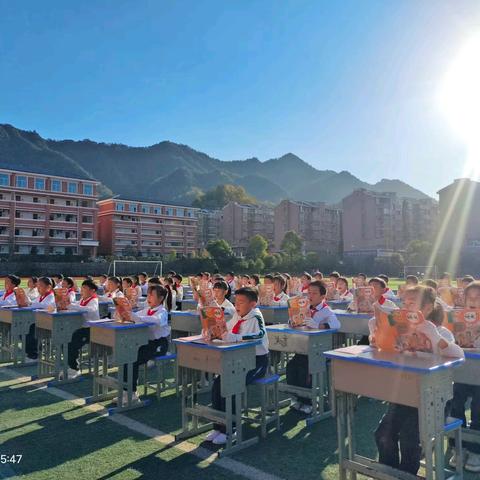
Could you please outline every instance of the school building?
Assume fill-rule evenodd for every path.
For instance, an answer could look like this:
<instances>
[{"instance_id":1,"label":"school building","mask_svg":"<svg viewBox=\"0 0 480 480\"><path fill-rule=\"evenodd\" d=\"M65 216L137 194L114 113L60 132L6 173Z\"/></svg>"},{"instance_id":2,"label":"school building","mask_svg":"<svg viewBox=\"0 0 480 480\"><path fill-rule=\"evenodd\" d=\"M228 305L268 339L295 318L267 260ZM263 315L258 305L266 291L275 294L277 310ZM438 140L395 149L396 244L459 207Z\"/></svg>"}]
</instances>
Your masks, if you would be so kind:
<instances>
[{"instance_id":1,"label":"school building","mask_svg":"<svg viewBox=\"0 0 480 480\"><path fill-rule=\"evenodd\" d=\"M175 252L177 256L192 256L197 249L198 226L197 209L191 207L161 203L155 203L117 196L112 198L98 201L98 235L100 243L99 254L104 255L125 256L134 255L160 257Z\"/></svg>"},{"instance_id":2,"label":"school building","mask_svg":"<svg viewBox=\"0 0 480 480\"><path fill-rule=\"evenodd\" d=\"M305 253L310 252L333 254L339 254L342 250L342 212L340 209L328 206L323 202L308 202L300 201L284 200L274 208L274 245L276 251L280 251L282 242L287 231L296 231L304 239L304 247Z\"/></svg>"},{"instance_id":3,"label":"school building","mask_svg":"<svg viewBox=\"0 0 480 480\"><path fill-rule=\"evenodd\" d=\"M437 231L439 211L438 202L430 198L421 199L405 198L399 197L396 193L386 192L382 193L359 189L343 199L342 203L343 207L343 236L344 254L349 255L365 255L386 256L396 252L403 251L411 240L432 240Z\"/></svg>"},{"instance_id":4,"label":"school building","mask_svg":"<svg viewBox=\"0 0 480 480\"><path fill-rule=\"evenodd\" d=\"M87 178L73 178L22 171L18 171L0 168L0 254L57 254L96 256L98 243L96 232L97 214L98 182Z\"/></svg>"},{"instance_id":5,"label":"school building","mask_svg":"<svg viewBox=\"0 0 480 480\"><path fill-rule=\"evenodd\" d=\"M204 250L206 247L209 241L214 241L221 238L222 232L221 228L223 216L223 210L210 210L202 209L197 212L198 222L198 228L197 245L199 250Z\"/></svg>"}]
</instances>

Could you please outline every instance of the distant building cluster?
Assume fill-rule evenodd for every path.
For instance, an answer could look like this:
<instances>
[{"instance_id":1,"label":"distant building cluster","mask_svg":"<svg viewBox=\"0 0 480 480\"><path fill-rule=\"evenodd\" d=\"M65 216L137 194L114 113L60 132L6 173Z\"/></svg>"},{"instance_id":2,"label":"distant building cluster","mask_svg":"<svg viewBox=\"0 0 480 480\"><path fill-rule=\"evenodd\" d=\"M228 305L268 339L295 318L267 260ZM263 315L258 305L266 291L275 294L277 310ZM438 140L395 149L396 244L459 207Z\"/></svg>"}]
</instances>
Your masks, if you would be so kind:
<instances>
[{"instance_id":1,"label":"distant building cluster","mask_svg":"<svg viewBox=\"0 0 480 480\"><path fill-rule=\"evenodd\" d=\"M162 257L174 253L178 256L192 256L205 248L210 240L224 239L230 243L236 256L244 256L252 236L261 235L268 241L271 252L279 252L286 232L295 230L303 240L305 253L387 256L403 251L411 240L434 240L440 225L446 225L443 237L446 247L465 249L480 248L480 218L472 213L480 211L480 183L466 179L459 179L439 191L439 200L405 198L393 193L381 193L360 189L350 194L338 205L328 205L322 202L311 202L284 200L275 206L240 204L232 201L220 210L204 210L187 206L151 202L117 196L99 201L99 184L91 180L0 169L0 254L63 254L93 257L98 255Z\"/></svg>"}]
</instances>

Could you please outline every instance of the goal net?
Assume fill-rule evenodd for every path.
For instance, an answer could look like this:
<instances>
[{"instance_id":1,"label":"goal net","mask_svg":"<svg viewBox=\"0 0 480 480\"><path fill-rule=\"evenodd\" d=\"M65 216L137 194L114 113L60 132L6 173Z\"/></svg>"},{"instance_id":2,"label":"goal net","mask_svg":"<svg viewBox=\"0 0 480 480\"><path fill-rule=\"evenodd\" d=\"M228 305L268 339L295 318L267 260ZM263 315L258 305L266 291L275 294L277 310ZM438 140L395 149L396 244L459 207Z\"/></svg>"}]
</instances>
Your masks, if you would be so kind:
<instances>
[{"instance_id":1,"label":"goal net","mask_svg":"<svg viewBox=\"0 0 480 480\"><path fill-rule=\"evenodd\" d=\"M437 269L436 265L429 265L425 266L404 266L404 278L409 275L414 275L422 279L429 279L427 278L436 279L437 277Z\"/></svg>"},{"instance_id":2,"label":"goal net","mask_svg":"<svg viewBox=\"0 0 480 480\"><path fill-rule=\"evenodd\" d=\"M135 275L142 272L146 273L148 277L161 276L163 275L163 265L162 261L139 261L133 260L129 261L125 260L115 260L110 264L108 273L109 275L118 276L122 276Z\"/></svg>"}]
</instances>

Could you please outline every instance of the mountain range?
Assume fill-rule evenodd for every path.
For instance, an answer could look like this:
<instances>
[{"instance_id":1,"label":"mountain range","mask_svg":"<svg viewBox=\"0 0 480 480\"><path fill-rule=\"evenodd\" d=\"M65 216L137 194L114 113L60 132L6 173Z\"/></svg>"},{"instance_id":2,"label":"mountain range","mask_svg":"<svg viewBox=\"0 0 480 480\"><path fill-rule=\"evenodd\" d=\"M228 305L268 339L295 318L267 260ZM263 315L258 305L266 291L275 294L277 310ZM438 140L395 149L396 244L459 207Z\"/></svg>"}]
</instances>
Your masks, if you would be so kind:
<instances>
[{"instance_id":1,"label":"mountain range","mask_svg":"<svg viewBox=\"0 0 480 480\"><path fill-rule=\"evenodd\" d=\"M175 202L189 205L201 192L222 184L231 184L243 186L249 194L262 201L276 203L286 198L309 201L323 201L333 205L356 189L363 188L379 192L394 192L403 197L418 198L428 198L426 194L399 180L384 179L374 184L364 182L347 171L319 170L310 165L294 154L288 153L281 157L262 162L255 158L243 160L225 161L213 158L188 146L166 141L147 147L132 147L121 144L98 143L90 140L54 140L42 138L37 132L22 130L8 124L0 124L0 167L40 173L92 179L101 182L101 193L103 197L115 194L131 198L140 197L146 200Z\"/></svg>"}]
</instances>

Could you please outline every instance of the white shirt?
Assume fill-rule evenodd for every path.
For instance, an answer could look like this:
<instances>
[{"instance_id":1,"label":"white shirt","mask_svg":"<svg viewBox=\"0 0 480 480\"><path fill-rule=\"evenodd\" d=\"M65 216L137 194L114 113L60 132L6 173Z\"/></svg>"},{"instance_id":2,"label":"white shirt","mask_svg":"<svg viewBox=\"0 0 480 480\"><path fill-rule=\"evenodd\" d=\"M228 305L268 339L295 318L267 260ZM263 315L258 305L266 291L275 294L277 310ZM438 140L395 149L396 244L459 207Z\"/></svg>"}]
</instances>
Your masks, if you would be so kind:
<instances>
[{"instance_id":1,"label":"white shirt","mask_svg":"<svg viewBox=\"0 0 480 480\"><path fill-rule=\"evenodd\" d=\"M35 308L36 309L46 309L50 306L52 306L56 308L55 297L53 291L50 291L49 293L43 296L39 296L37 300L33 302L32 301L31 307Z\"/></svg>"},{"instance_id":2,"label":"white shirt","mask_svg":"<svg viewBox=\"0 0 480 480\"><path fill-rule=\"evenodd\" d=\"M123 298L124 296L123 292L122 292L118 289L113 292L110 292L106 294L106 295L102 297L102 300L109 301L112 303L114 298Z\"/></svg>"},{"instance_id":3,"label":"white shirt","mask_svg":"<svg viewBox=\"0 0 480 480\"><path fill-rule=\"evenodd\" d=\"M352 302L354 298L353 294L348 290L343 293L344 294L339 294L337 299L335 300L339 301Z\"/></svg>"},{"instance_id":4,"label":"white shirt","mask_svg":"<svg viewBox=\"0 0 480 480\"><path fill-rule=\"evenodd\" d=\"M76 294L74 290L72 288L72 290L68 292L68 296L70 304L72 304L76 302Z\"/></svg>"},{"instance_id":5,"label":"white shirt","mask_svg":"<svg viewBox=\"0 0 480 480\"><path fill-rule=\"evenodd\" d=\"M153 340L169 336L171 330L168 324L168 312L163 305L153 308L145 308L138 312L133 312L132 318L136 323L141 322L153 322L156 324L149 327L149 339Z\"/></svg>"},{"instance_id":6,"label":"white shirt","mask_svg":"<svg viewBox=\"0 0 480 480\"><path fill-rule=\"evenodd\" d=\"M176 301L181 302L183 299L183 286L181 285L177 285L176 288Z\"/></svg>"},{"instance_id":7,"label":"white shirt","mask_svg":"<svg viewBox=\"0 0 480 480\"><path fill-rule=\"evenodd\" d=\"M235 312L231 320L226 323L227 329L229 333L233 333L232 330L239 320L244 320L240 325L239 330L239 334L242 335L242 340L262 339L262 343L256 346L256 355L263 355L268 354L268 337L266 333L264 320L261 312L258 308L254 308L246 315L242 318L235 310Z\"/></svg>"},{"instance_id":8,"label":"white shirt","mask_svg":"<svg viewBox=\"0 0 480 480\"><path fill-rule=\"evenodd\" d=\"M287 306L288 304L289 297L286 293L282 291L278 295L274 295L272 305L275 306Z\"/></svg>"},{"instance_id":9,"label":"white shirt","mask_svg":"<svg viewBox=\"0 0 480 480\"><path fill-rule=\"evenodd\" d=\"M88 299L84 300L82 299L78 302L74 302L69 306L69 310L82 311L80 312L84 313L85 322L84 326L86 326L86 322L100 319L99 312L99 305L98 296L94 295Z\"/></svg>"},{"instance_id":10,"label":"white shirt","mask_svg":"<svg viewBox=\"0 0 480 480\"><path fill-rule=\"evenodd\" d=\"M31 288L27 288L25 294L26 292L26 295L32 302L36 300L39 296L39 293L37 288L35 287Z\"/></svg>"},{"instance_id":11,"label":"white shirt","mask_svg":"<svg viewBox=\"0 0 480 480\"><path fill-rule=\"evenodd\" d=\"M220 306L224 311L225 314L228 315L233 316L236 312L234 305L227 299L224 299L224 300Z\"/></svg>"},{"instance_id":12,"label":"white shirt","mask_svg":"<svg viewBox=\"0 0 480 480\"><path fill-rule=\"evenodd\" d=\"M390 288L387 288L383 295L386 299L391 300L397 300L397 297L394 293Z\"/></svg>"},{"instance_id":13,"label":"white shirt","mask_svg":"<svg viewBox=\"0 0 480 480\"><path fill-rule=\"evenodd\" d=\"M136 292L137 297L140 298L143 296L143 291L141 286L139 285L138 285L134 287Z\"/></svg>"},{"instance_id":14,"label":"white shirt","mask_svg":"<svg viewBox=\"0 0 480 480\"><path fill-rule=\"evenodd\" d=\"M319 328L322 326L328 325L328 328L333 329L339 329L341 325L338 319L335 314L330 308L326 302L324 302L311 309L313 314L311 320L306 322L307 326L311 328ZM312 311L315 309L315 312Z\"/></svg>"},{"instance_id":15,"label":"white shirt","mask_svg":"<svg viewBox=\"0 0 480 480\"><path fill-rule=\"evenodd\" d=\"M0 306L3 307L13 307L17 306L17 303L15 294L13 290L10 292L5 291L0 300Z\"/></svg>"},{"instance_id":16,"label":"white shirt","mask_svg":"<svg viewBox=\"0 0 480 480\"><path fill-rule=\"evenodd\" d=\"M146 296L148 291L148 284L147 282L145 283L140 285L142 294L142 296Z\"/></svg>"}]
</instances>

